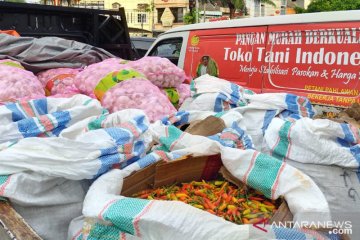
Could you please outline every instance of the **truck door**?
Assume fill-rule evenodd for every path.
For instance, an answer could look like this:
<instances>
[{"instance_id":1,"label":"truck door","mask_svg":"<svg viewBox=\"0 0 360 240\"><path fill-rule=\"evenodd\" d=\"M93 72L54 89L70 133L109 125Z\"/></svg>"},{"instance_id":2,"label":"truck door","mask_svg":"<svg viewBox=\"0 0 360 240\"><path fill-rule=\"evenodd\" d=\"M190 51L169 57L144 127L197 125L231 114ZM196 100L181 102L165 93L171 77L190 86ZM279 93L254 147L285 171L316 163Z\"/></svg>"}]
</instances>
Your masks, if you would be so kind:
<instances>
[{"instance_id":1,"label":"truck door","mask_svg":"<svg viewBox=\"0 0 360 240\"><path fill-rule=\"evenodd\" d=\"M195 30L190 32L186 53L184 69L187 74L191 74L191 78L195 78L206 73L222 78L251 89L257 92L261 92L262 73L259 71L263 60L259 54L260 49L265 49L267 27L262 26L256 27L226 28L225 25L223 29Z\"/></svg>"},{"instance_id":2,"label":"truck door","mask_svg":"<svg viewBox=\"0 0 360 240\"><path fill-rule=\"evenodd\" d=\"M264 92L290 92L308 97L312 103L317 104L337 106L345 107L355 102L359 102L360 80L360 22L342 22L338 23L300 24L276 26L270 26L268 32L268 43L265 50L262 54L265 56L263 69L264 75Z\"/></svg>"}]
</instances>

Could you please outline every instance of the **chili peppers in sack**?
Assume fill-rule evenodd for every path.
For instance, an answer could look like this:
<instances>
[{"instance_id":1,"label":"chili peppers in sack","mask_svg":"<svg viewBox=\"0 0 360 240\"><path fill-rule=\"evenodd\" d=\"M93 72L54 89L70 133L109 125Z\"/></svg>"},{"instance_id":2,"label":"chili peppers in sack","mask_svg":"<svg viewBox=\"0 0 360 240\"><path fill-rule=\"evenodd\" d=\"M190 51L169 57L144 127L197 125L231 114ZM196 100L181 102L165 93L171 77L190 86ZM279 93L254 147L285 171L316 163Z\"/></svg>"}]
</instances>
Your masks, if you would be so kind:
<instances>
[{"instance_id":1,"label":"chili peppers in sack","mask_svg":"<svg viewBox=\"0 0 360 240\"><path fill-rule=\"evenodd\" d=\"M245 186L240 188L226 181L208 181L193 181L189 183L183 183L179 185L174 185L162 187L155 189L144 190L132 196L145 199L170 200L174 200L181 201L195 207L216 215L237 224L251 224L259 222L264 219L270 219L277 209L277 207L274 201L267 199L259 192L252 189L249 189Z\"/></svg>"}]
</instances>

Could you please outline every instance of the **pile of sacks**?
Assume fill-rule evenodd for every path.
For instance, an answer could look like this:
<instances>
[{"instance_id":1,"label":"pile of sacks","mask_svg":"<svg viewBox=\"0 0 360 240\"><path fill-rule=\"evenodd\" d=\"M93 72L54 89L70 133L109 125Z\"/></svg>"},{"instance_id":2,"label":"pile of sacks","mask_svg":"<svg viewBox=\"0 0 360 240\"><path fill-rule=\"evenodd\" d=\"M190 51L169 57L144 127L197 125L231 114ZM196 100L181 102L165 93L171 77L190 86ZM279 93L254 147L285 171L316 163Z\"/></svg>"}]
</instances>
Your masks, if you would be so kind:
<instances>
[{"instance_id":1,"label":"pile of sacks","mask_svg":"<svg viewBox=\"0 0 360 240\"><path fill-rule=\"evenodd\" d=\"M338 213L344 209L357 213L359 206L356 193L360 191L360 145L359 129L348 123L338 123L324 119L312 119L315 113L309 101L305 98L285 93L257 94L225 80L205 75L192 82L191 93L189 85L184 84L185 73L166 59L154 57L131 62L113 58L89 66L84 69L51 69L34 75L15 61L7 60L0 61L0 100L7 106L0 106L0 197L8 197L20 214L46 239L114 239L125 238L134 239L143 237L157 239L208 239L212 238L241 239L263 238L290 239L315 237L317 233L306 230L273 228L269 225L265 226L266 232L262 232L250 225L235 225L191 207L174 202L132 199L120 195L123 179L132 173L163 159L170 161L183 156L202 156L220 154L223 164L233 176L273 199L284 197L294 217L294 221L304 222L333 220L330 213ZM223 119L226 128L220 133L208 137L198 136L181 131L178 127L200 121L210 116ZM347 114L355 118L355 108ZM334 239L325 234L320 239ZM83 183L92 184L89 190ZM339 196L350 196L341 201ZM178 112L175 104L181 104ZM44 98L46 94L54 97Z\"/></svg>"},{"instance_id":2,"label":"pile of sacks","mask_svg":"<svg viewBox=\"0 0 360 240\"><path fill-rule=\"evenodd\" d=\"M171 63L169 60L159 58L140 60L133 62L127 62L120 59L113 58L91 65L86 68L75 77L75 82L80 91L90 96L96 97L110 112L115 112L123 109L136 108L144 110L151 121L155 121L169 114L176 112L175 108L171 103L165 94L162 93L158 86L171 86L179 85L183 82L185 77L184 72ZM156 66L165 61L169 61L167 65L161 66L166 68L161 69ZM171 71L175 73L182 72L182 77L170 74Z\"/></svg>"},{"instance_id":3,"label":"pile of sacks","mask_svg":"<svg viewBox=\"0 0 360 240\"><path fill-rule=\"evenodd\" d=\"M62 68L52 69L40 72L36 76L31 72L24 69L21 64L11 60L4 60L0 61L0 85L4 90L0 95L0 102L6 103L7 102L25 99L37 99L45 96L58 97L70 97L77 94L84 94L99 100L103 106L111 112L115 112L124 109L134 108L144 110L151 122L158 120L167 115L173 114L186 98L190 97L190 86L184 83L185 77L184 71L176 66L167 59L158 57L145 57L136 61L127 61L117 58L110 58L98 63L92 64L83 69Z\"/></svg>"},{"instance_id":4,"label":"pile of sacks","mask_svg":"<svg viewBox=\"0 0 360 240\"><path fill-rule=\"evenodd\" d=\"M186 156L198 156L221 155L222 163L234 177L274 200L282 196L286 200L296 222L329 222L337 205L355 212L360 208L357 200L343 198L343 194L328 194L324 185L330 180L342 183L341 175L330 170L326 177L318 168L333 165L348 171L346 180L350 178L345 188L330 182L337 189L352 193L358 191L360 185L357 175L359 168L359 130L348 124L341 124L326 120L313 120L314 112L310 102L305 98L285 93L257 94L224 80L205 75L195 80L192 90L195 94L182 105L181 110L151 124L144 111L131 109L109 113L103 109L99 101L84 95L76 95L71 98L47 98L0 106L0 196L9 198L15 207L26 220L45 239L145 239L314 239L335 239L332 235L300 229L277 228L270 225L262 226L266 231L261 231L251 224L236 225L203 211L178 202L136 199L120 195L124 178L135 172L163 159L170 161ZM225 126L222 132L206 137L184 132L178 127L205 119L210 116L222 119ZM142 73L126 67L109 76L117 80L125 76L136 76L130 82L137 80L145 81ZM104 87L95 87L94 94L105 98ZM307 173L316 172L328 181L317 181L318 177L310 178ZM82 185L89 178L91 186L89 190Z\"/></svg>"}]
</instances>

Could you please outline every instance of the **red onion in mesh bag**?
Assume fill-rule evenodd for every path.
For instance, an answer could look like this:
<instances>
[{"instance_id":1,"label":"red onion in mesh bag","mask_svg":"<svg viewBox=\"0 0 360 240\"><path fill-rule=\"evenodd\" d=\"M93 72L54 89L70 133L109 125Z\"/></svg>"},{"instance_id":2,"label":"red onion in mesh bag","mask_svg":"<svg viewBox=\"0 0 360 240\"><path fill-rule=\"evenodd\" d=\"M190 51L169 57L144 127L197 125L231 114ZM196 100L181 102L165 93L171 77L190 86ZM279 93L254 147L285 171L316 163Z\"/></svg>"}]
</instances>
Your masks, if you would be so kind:
<instances>
[{"instance_id":1,"label":"red onion in mesh bag","mask_svg":"<svg viewBox=\"0 0 360 240\"><path fill-rule=\"evenodd\" d=\"M58 95L64 97L70 97L80 92L76 87L74 83L74 79L76 75L80 72L80 69L64 68L57 68L55 69L51 69L38 73L37 76L39 80L44 88L47 96L51 96Z\"/></svg>"},{"instance_id":2,"label":"red onion in mesh bag","mask_svg":"<svg viewBox=\"0 0 360 240\"><path fill-rule=\"evenodd\" d=\"M183 70L179 68L175 65L169 60L165 58L157 57L144 57L136 61L129 62L126 64L130 67L143 73L146 77L149 80L155 85L162 88L176 87L183 83L185 79L185 74Z\"/></svg>"},{"instance_id":3,"label":"red onion in mesh bag","mask_svg":"<svg viewBox=\"0 0 360 240\"><path fill-rule=\"evenodd\" d=\"M2 59L4 60L0 60L0 64L2 64L10 66L17 67L23 69L25 68L21 65L22 64L18 62L10 59Z\"/></svg>"},{"instance_id":4,"label":"red onion in mesh bag","mask_svg":"<svg viewBox=\"0 0 360 240\"><path fill-rule=\"evenodd\" d=\"M119 83L115 86L106 92L102 100L102 105L106 108L108 108L110 112L115 112L124 109L132 109L130 108L140 109L144 110L150 121L154 122L155 121L160 119L165 116L176 112L176 110L165 95L161 92L159 88L153 85L149 80L143 79L134 78L134 79L123 81Z\"/></svg>"},{"instance_id":5,"label":"red onion in mesh bag","mask_svg":"<svg viewBox=\"0 0 360 240\"><path fill-rule=\"evenodd\" d=\"M41 84L37 77L31 72L24 69L23 68L20 63L10 60L2 60L0 63L0 102L4 103L7 102L11 102L20 99L33 99L45 97L45 93Z\"/></svg>"},{"instance_id":6,"label":"red onion in mesh bag","mask_svg":"<svg viewBox=\"0 0 360 240\"><path fill-rule=\"evenodd\" d=\"M101 79L111 72L123 69L125 66L123 60L119 58L110 58L98 63L92 64L88 66L82 71L76 75L75 80L75 86L83 93L88 95L92 97L96 97L93 93L93 91L96 86Z\"/></svg>"},{"instance_id":7,"label":"red onion in mesh bag","mask_svg":"<svg viewBox=\"0 0 360 240\"><path fill-rule=\"evenodd\" d=\"M187 98L191 97L190 85L188 84L182 84L180 85L176 88L180 96L179 101L179 105L181 105L184 101Z\"/></svg>"}]
</instances>

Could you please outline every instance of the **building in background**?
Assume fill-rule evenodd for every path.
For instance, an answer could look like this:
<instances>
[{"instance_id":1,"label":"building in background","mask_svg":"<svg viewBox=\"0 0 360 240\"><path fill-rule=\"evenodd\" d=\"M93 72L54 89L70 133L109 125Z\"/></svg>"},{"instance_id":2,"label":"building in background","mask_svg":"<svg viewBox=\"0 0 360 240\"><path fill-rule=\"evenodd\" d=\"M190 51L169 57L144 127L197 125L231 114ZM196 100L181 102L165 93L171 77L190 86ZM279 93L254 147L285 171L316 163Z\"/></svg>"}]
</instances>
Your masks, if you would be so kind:
<instances>
[{"instance_id":1,"label":"building in background","mask_svg":"<svg viewBox=\"0 0 360 240\"><path fill-rule=\"evenodd\" d=\"M209 2L205 4L199 3L199 22L206 22L219 20L223 20L228 19L229 14L227 14L221 10L225 10L220 7L222 6L216 2L213 4ZM225 15L225 19L224 17Z\"/></svg>"},{"instance_id":2,"label":"building in background","mask_svg":"<svg viewBox=\"0 0 360 240\"><path fill-rule=\"evenodd\" d=\"M153 10L154 6L153 0L105 0L105 9L110 9L115 10L121 8L119 7L124 7L126 18L130 36L138 36L151 37L153 36L154 12Z\"/></svg>"},{"instance_id":3,"label":"building in background","mask_svg":"<svg viewBox=\"0 0 360 240\"><path fill-rule=\"evenodd\" d=\"M178 26L184 25L184 21L183 17L189 10L189 0L154 0L154 27L153 32L155 36L172 28Z\"/></svg>"},{"instance_id":4,"label":"building in background","mask_svg":"<svg viewBox=\"0 0 360 240\"><path fill-rule=\"evenodd\" d=\"M271 0L275 3L275 7L269 4L265 4L263 3L259 0L246 0L246 4L248 11L250 17L269 16L276 16L281 15L296 14L294 9L297 5L297 7L306 8L310 4L311 0Z\"/></svg>"},{"instance_id":5,"label":"building in background","mask_svg":"<svg viewBox=\"0 0 360 240\"><path fill-rule=\"evenodd\" d=\"M81 1L76 1L75 4L72 5L75 7L89 8L94 9L105 9L105 1L103 0L79 0Z\"/></svg>"},{"instance_id":6,"label":"building in background","mask_svg":"<svg viewBox=\"0 0 360 240\"><path fill-rule=\"evenodd\" d=\"M295 7L299 7L305 9L306 9L311 2L313 0L288 0L288 3L287 14L296 14L295 9Z\"/></svg>"},{"instance_id":7,"label":"building in background","mask_svg":"<svg viewBox=\"0 0 360 240\"><path fill-rule=\"evenodd\" d=\"M311 1L312 0L271 0L274 2L275 6L268 4L263 3L259 0L245 0L246 11L247 15L245 15L245 8L241 10L236 9L234 16L236 18L252 17L269 16L275 16L282 15L295 14L295 7L307 8ZM225 20L230 18L230 11L228 7L223 5L223 1L219 1L213 0L214 4L210 4L210 0L205 6L206 11L204 11L204 5L201 4L201 1L199 1L199 13L200 17L199 21L202 22L204 21L204 12L205 14L205 21Z\"/></svg>"},{"instance_id":8,"label":"building in background","mask_svg":"<svg viewBox=\"0 0 360 240\"><path fill-rule=\"evenodd\" d=\"M288 2L294 4L299 7L306 9L311 2L313 0L288 0Z\"/></svg>"}]
</instances>

